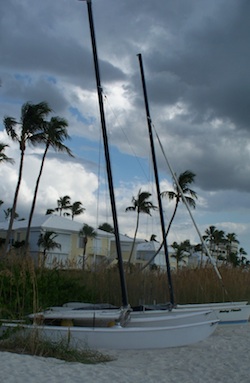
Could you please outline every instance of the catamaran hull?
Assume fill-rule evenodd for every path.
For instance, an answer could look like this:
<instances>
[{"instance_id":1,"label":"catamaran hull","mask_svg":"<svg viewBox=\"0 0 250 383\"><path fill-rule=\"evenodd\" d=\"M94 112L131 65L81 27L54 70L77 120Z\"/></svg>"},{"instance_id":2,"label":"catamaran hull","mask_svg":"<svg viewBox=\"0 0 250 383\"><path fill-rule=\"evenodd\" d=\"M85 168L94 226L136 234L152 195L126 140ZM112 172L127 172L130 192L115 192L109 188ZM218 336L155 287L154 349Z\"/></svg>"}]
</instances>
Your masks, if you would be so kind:
<instances>
[{"instance_id":1,"label":"catamaran hull","mask_svg":"<svg viewBox=\"0 0 250 383\"><path fill-rule=\"evenodd\" d=\"M138 349L159 349L185 346L202 341L211 335L217 327L218 321L211 320L193 324L163 327L128 327L114 326L110 328L95 328L77 327L55 326L46 326L24 325L21 327L21 331L37 331L43 337L52 341L57 341L64 338L70 341L72 345L78 348L103 349L107 350ZM4 329L17 326L13 324L3 324Z\"/></svg>"},{"instance_id":2,"label":"catamaran hull","mask_svg":"<svg viewBox=\"0 0 250 383\"><path fill-rule=\"evenodd\" d=\"M199 311L201 310L208 309L213 310L216 316L220 321L219 324L234 324L247 323L250 319L250 305L247 304L247 302L226 302L224 303L219 303L197 304L177 305L175 311L182 311L186 312L190 310L193 312L193 310Z\"/></svg>"},{"instance_id":3,"label":"catamaran hull","mask_svg":"<svg viewBox=\"0 0 250 383\"><path fill-rule=\"evenodd\" d=\"M184 312L182 313L174 311L165 312L161 310L151 310L153 311L137 312L131 312L131 318L127 325L129 328L134 326L138 327L140 326L144 327L149 326L160 326L158 327L167 326L174 326L188 324L194 324L210 320L218 320L213 311L202 311Z\"/></svg>"}]
</instances>

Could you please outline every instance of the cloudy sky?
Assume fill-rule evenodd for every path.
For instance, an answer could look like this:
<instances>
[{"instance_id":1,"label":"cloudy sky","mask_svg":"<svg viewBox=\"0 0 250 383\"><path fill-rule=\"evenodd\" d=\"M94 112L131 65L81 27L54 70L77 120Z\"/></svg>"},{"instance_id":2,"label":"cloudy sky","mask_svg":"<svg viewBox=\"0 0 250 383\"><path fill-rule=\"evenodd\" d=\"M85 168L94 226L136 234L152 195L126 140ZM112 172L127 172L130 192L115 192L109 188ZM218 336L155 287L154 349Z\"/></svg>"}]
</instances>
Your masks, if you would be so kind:
<instances>
[{"instance_id":1,"label":"cloudy sky","mask_svg":"<svg viewBox=\"0 0 250 383\"><path fill-rule=\"evenodd\" d=\"M166 156L177 174L191 169L197 176L192 187L198 195L197 205L193 215L202 234L211 225L228 233L234 232L243 248L250 254L250 72L249 18L250 4L249 0L177 0L93 0L92 3L110 146L120 232L133 236L136 214L124 212L140 189L152 192L152 200L156 205L150 150L137 54L142 53L152 121L163 145ZM75 155L74 159L50 151L47 159L39 191L36 214L45 214L47 209L55 207L58 197L69 195L72 202L80 200L87 211L76 220L95 226L107 221L111 223L102 143L86 2L74 0L21 0L7 0L0 3L1 73L0 141L9 144L6 154L16 160L15 165L0 164L0 199L4 201L0 211L0 220L4 220L4 210L12 205L19 161L19 148L8 139L2 123L4 116L12 116L19 120L21 107L27 101L35 103L47 100L56 115L68 119L70 140L66 143ZM24 172L17 210L20 217L27 218L43 149L29 147L25 156ZM169 237L169 243L188 239L197 244L198 238L185 206L180 206ZM148 239L153 232L160 241L161 236L158 227L158 213L150 217L142 216L139 237ZM172 178L157 141L155 143L162 191L171 189ZM172 217L173 205L166 198L163 202L166 222Z\"/></svg>"}]
</instances>

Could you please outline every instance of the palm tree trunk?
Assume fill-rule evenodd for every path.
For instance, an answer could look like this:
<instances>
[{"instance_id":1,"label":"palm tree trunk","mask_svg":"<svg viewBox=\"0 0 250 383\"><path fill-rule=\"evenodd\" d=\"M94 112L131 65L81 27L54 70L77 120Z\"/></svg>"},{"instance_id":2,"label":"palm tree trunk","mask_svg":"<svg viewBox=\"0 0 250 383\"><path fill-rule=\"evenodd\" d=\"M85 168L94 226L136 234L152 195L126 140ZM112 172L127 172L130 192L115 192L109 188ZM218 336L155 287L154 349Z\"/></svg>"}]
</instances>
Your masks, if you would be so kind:
<instances>
[{"instance_id":1,"label":"palm tree trunk","mask_svg":"<svg viewBox=\"0 0 250 383\"><path fill-rule=\"evenodd\" d=\"M4 252L4 256L8 255L7 254L8 249L9 245L9 242L11 238L11 234L14 220L15 216L17 203L20 186L22 177L23 166L24 158L24 150L22 150L21 153L20 161L19 170L18 180L15 192L13 203L11 210L11 214L9 224L7 233L5 241Z\"/></svg>"},{"instance_id":2,"label":"palm tree trunk","mask_svg":"<svg viewBox=\"0 0 250 383\"><path fill-rule=\"evenodd\" d=\"M174 211L172 216L169 222L168 227L165 234L165 238L167 238L168 235L173 221L175 217L177 210L178 205L179 203L179 199L177 199L176 202ZM162 244L161 247L163 244L162 242Z\"/></svg>"},{"instance_id":3,"label":"palm tree trunk","mask_svg":"<svg viewBox=\"0 0 250 383\"><path fill-rule=\"evenodd\" d=\"M82 266L82 270L85 270L86 252L86 250L88 239L86 235L83 240L84 244L83 251L83 259Z\"/></svg>"},{"instance_id":4,"label":"palm tree trunk","mask_svg":"<svg viewBox=\"0 0 250 383\"><path fill-rule=\"evenodd\" d=\"M129 266L131 262L132 255L134 250L136 238L138 230L139 224L139 213L138 211L137 217L137 221L136 225L135 232L134 236L131 250L127 264L127 266Z\"/></svg>"},{"instance_id":5,"label":"palm tree trunk","mask_svg":"<svg viewBox=\"0 0 250 383\"><path fill-rule=\"evenodd\" d=\"M49 145L46 145L46 148L44 152L40 168L39 174L37 178L34 194L31 208L29 218L26 234L25 245L26 249L27 249L29 242L30 229L35 207L37 196L39 185L43 169L46 155L48 151Z\"/></svg>"}]
</instances>

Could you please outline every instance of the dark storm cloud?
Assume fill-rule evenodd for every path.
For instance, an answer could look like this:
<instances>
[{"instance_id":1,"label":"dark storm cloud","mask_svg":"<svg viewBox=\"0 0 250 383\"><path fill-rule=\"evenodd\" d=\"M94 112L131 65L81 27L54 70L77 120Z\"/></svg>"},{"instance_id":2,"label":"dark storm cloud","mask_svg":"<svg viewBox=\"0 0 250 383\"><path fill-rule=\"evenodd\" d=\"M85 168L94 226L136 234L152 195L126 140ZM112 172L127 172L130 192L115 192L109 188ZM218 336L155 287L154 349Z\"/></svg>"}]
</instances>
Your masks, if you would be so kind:
<instances>
[{"instance_id":1,"label":"dark storm cloud","mask_svg":"<svg viewBox=\"0 0 250 383\"><path fill-rule=\"evenodd\" d=\"M116 151L115 173L127 180L141 179L138 168L132 165L132 155L146 162L150 151L137 55L142 52L152 119L174 171L178 174L188 169L196 174L194 188L202 198L196 213L202 211L209 219L209 224L220 222L248 222L250 181L250 97L250 45L249 0L99 0L92 0L102 82L108 101L111 93L113 114L109 110L108 119L115 122L109 123L110 140ZM47 100L57 115L65 116L74 135L71 143L73 152L79 154L74 161L85 164L89 172L95 172L95 159L83 145L94 147L97 139L96 128L98 120L95 109L96 91L86 2L75 0L21 0L0 1L0 79L1 119L6 114L19 118L21 104L27 101L36 102ZM171 183L171 176L158 145L157 147L158 163L161 176ZM249 226L239 225L237 233L249 233ZM21 215L26 216L27 201L19 207ZM79 179L72 181L72 190L79 190ZM52 154L47 161L54 159ZM82 142L79 137L87 140Z\"/></svg>"},{"instance_id":2,"label":"dark storm cloud","mask_svg":"<svg viewBox=\"0 0 250 383\"><path fill-rule=\"evenodd\" d=\"M1 6L3 10L1 21L2 38L1 45L1 63L3 74L5 70L14 74L23 73L35 75L39 76L41 73L50 75L59 76L66 81L86 89L93 86L93 79L90 83L89 78L93 78L94 71L89 34L84 33L84 30L78 32L78 39L70 34L68 30L67 19L64 14L64 23L57 21L61 13L50 12L49 2L44 1L43 6L35 2L34 7L29 7L29 2L18 4L9 3L9 7ZM100 60L100 65L106 82L111 82L125 78L121 69L117 68L109 62L104 60Z\"/></svg>"},{"instance_id":3,"label":"dark storm cloud","mask_svg":"<svg viewBox=\"0 0 250 383\"><path fill-rule=\"evenodd\" d=\"M215 117L229 120L239 128L249 129L250 107L249 95L250 85L249 67L250 55L250 47L249 43L250 27L249 19L250 3L246 1L232 2L219 2L213 13L207 16L205 11L194 21L192 26L189 22L185 23L175 37L172 33L171 40L163 39L157 44L148 55L147 60L150 75L148 82L149 88L152 92L152 98L154 103L171 104L178 101L185 102L189 109L190 119L197 122L212 121Z\"/></svg>"}]
</instances>

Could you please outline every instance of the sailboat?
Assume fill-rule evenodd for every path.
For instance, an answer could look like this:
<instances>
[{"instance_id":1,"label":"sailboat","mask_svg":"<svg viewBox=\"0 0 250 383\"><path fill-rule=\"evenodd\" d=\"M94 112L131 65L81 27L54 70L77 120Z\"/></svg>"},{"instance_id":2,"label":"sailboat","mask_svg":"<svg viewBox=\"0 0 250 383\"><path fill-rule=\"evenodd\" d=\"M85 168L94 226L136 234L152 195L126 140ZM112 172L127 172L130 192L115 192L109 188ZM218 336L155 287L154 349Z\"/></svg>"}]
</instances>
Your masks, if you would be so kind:
<instances>
[{"instance_id":1,"label":"sailboat","mask_svg":"<svg viewBox=\"0 0 250 383\"><path fill-rule=\"evenodd\" d=\"M94 317L91 310L77 318L76 312L72 308L68 310L58 309L53 311L61 320L60 325L54 325L53 321L49 324L43 321L49 317L49 313L40 317L42 324L38 320L38 315L34 316L34 323L30 325L22 325L22 331L39 331L43 336L53 340L57 340L65 337L70 340L73 344L80 347L87 346L90 348L107 349L144 349L177 347L192 344L204 340L214 332L218 324L218 319L210 317L212 311L208 310L197 313L183 313L174 314L170 311L165 312L158 310L148 314L131 312L131 308L128 302L127 290L120 243L118 223L111 166L109 152L109 146L107 134L103 101L96 44L92 11L92 4L91 0L87 0L87 4L94 63L100 115L103 137L104 148L113 220L121 288L122 298L122 306L116 313L113 309L107 313L102 310L99 314L95 311ZM92 323L87 326L76 326L76 320L83 319L87 320L88 315ZM14 323L4 323L2 327L6 328L16 326ZM100 317L106 318L105 326L100 324Z\"/></svg>"},{"instance_id":2,"label":"sailboat","mask_svg":"<svg viewBox=\"0 0 250 383\"><path fill-rule=\"evenodd\" d=\"M221 324L246 323L250 320L250 306L247 301L237 302L224 302L201 304L175 305L173 299L173 292L168 259L167 260L167 269L168 273L171 302L175 311L182 310L188 311L210 309L215 313ZM138 54L143 88L146 113L147 120L150 140L152 157L154 168L159 208L160 212L163 212L161 201L160 192L158 173L156 159L153 136L152 123L149 108L143 66L142 58L141 54ZM223 286L225 291L225 287L222 281L222 277L210 254L210 253L198 228L177 178L167 158L164 150L159 138L158 134L156 134L158 140L163 154L172 175L184 201L197 232L214 268L217 275ZM163 238L163 245L165 250L166 258L168 258L165 228L163 215L161 213L161 226Z\"/></svg>"}]
</instances>

